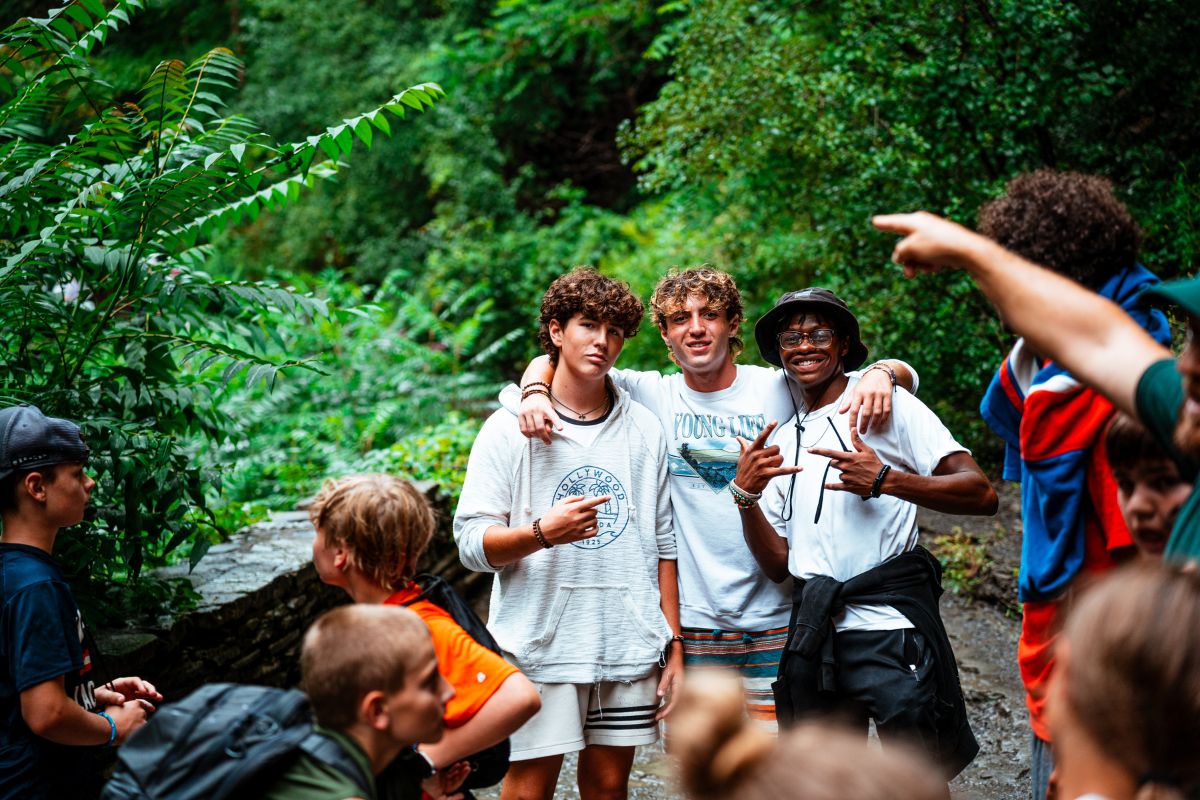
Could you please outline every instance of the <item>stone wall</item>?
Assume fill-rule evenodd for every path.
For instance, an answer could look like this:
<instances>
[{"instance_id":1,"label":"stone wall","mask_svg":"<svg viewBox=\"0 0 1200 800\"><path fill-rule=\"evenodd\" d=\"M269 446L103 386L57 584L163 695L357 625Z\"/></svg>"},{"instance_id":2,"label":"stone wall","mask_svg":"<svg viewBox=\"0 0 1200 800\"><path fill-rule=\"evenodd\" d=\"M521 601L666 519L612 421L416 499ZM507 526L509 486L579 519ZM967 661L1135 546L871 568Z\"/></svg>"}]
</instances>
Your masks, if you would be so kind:
<instances>
[{"instance_id":1,"label":"stone wall","mask_svg":"<svg viewBox=\"0 0 1200 800\"><path fill-rule=\"evenodd\" d=\"M188 578L201 598L196 608L155 628L100 632L97 637L101 656L97 665L104 675L137 674L154 683L167 698L179 698L204 683L222 681L280 686L294 686L299 680L298 657L301 639L309 624L324 611L349 600L341 590L322 584L311 563L311 548L315 533L305 510L274 513L270 519L235 535L230 541L213 546L189 575L186 565L165 570L166 576ZM439 529L428 557L434 568L469 593L483 583L461 569L449 530L448 505L433 484L420 486L438 510Z\"/></svg>"}]
</instances>

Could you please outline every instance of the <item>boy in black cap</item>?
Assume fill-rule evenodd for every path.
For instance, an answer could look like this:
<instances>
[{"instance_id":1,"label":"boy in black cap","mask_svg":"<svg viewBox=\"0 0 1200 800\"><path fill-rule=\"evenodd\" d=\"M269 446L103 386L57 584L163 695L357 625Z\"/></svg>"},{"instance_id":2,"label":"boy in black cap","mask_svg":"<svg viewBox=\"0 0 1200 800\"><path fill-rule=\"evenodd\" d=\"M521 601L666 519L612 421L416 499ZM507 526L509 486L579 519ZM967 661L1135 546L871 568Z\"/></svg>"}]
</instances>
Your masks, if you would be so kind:
<instances>
[{"instance_id":1,"label":"boy in black cap","mask_svg":"<svg viewBox=\"0 0 1200 800\"><path fill-rule=\"evenodd\" d=\"M812 288L786 294L755 325L755 337L764 360L783 367L804 401L802 409L769 447L765 443L774 426L769 424L753 442L741 438L742 451L731 491L740 512L746 542L765 574L778 583L794 577L793 604L788 641L774 689L781 722L804 715L838 713L864 725L870 716L885 744L897 738L913 738L953 776L970 762L978 748L968 725L954 658L939 615L940 567L935 558L917 544L916 505L948 513L995 514L997 495L970 455L922 402L904 392L895 394L890 419L861 435L837 410L854 384L850 372L867 358L857 319L842 300L826 289Z\"/></svg>"},{"instance_id":2,"label":"boy in black cap","mask_svg":"<svg viewBox=\"0 0 1200 800\"><path fill-rule=\"evenodd\" d=\"M35 407L24 405L0 409L0 517L4 523L0 539L0 799L70 798L87 792L90 776L76 768L70 747L115 746L145 722L152 702L162 699L153 686L137 677L121 678L96 688L81 617L70 589L51 554L58 530L81 522L95 483L83 470L89 452L76 425L65 420L47 417Z\"/></svg>"}]
</instances>

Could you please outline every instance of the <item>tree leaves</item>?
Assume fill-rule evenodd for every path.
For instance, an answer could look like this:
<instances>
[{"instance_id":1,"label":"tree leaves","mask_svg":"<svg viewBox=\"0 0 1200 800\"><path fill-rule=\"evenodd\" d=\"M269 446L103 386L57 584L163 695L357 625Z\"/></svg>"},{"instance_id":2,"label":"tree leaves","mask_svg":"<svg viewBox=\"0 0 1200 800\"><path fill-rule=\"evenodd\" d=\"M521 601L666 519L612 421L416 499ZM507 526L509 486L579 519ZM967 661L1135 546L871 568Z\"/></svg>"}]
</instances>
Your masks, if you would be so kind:
<instances>
[{"instance_id":1,"label":"tree leaves","mask_svg":"<svg viewBox=\"0 0 1200 800\"><path fill-rule=\"evenodd\" d=\"M233 387L261 384L271 389L283 370L321 371L310 357L279 352L278 321L286 318L304 326L331 314L326 301L270 282L216 282L204 272L210 240L231 226L269 209L284 209L314 182L332 177L358 141L367 147L391 130L384 118L428 109L445 95L437 84L414 85L367 112L296 144L279 146L246 117L226 113L225 97L240 84L242 65L229 49L214 48L193 61L164 60L151 71L135 102L107 105L105 89L84 57L144 5L140 0L116 0L109 9L98 0L75 0L38 18L20 20L0 33L0 283L0 396L36 403L48 413L84 421L94 452L100 514L81 534L95 540L92 551L118 557L109 563L81 553L71 569L110 580L136 581L141 569L189 542L193 560L203 554L211 537L198 533L197 520L213 519L204 502L211 480L190 458L183 442L190 437L226 438L234 426L217 401ZM67 110L82 119L63 135L47 136Z\"/></svg>"}]
</instances>

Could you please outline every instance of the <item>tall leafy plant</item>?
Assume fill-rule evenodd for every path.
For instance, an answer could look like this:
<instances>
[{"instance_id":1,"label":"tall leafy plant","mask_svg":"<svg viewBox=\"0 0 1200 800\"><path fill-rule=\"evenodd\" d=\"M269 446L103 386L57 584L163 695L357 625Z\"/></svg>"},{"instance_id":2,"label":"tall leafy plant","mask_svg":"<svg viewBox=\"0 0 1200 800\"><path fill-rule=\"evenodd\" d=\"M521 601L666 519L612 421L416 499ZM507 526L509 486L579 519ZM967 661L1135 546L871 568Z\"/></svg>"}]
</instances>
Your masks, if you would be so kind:
<instances>
[{"instance_id":1,"label":"tall leafy plant","mask_svg":"<svg viewBox=\"0 0 1200 800\"><path fill-rule=\"evenodd\" d=\"M328 316L326 302L269 282L217 282L204 272L209 242L221 229L293 202L304 188L337 173L343 157L391 132L391 120L429 108L444 94L435 83L412 86L378 107L289 145L272 142L251 120L226 112L225 99L240 82L242 66L228 49L213 49L190 64L165 60L155 68L136 99L116 102L89 64L88 55L144 6L143 0L75 0L39 18L21 19L0 34L0 403L33 402L49 413L80 420L93 453L96 518L60 538L59 552L70 572L93 581L84 601L109 618L163 600L163 586L138 579L143 569L184 546L194 565L215 536L215 519L205 506L206 489L214 478L188 459L183 441L197 434L220 441L231 428L219 402L233 380L271 385L280 369L311 367L305 357L269 355L287 349L275 326L281 316L305 320Z\"/></svg>"}]
</instances>

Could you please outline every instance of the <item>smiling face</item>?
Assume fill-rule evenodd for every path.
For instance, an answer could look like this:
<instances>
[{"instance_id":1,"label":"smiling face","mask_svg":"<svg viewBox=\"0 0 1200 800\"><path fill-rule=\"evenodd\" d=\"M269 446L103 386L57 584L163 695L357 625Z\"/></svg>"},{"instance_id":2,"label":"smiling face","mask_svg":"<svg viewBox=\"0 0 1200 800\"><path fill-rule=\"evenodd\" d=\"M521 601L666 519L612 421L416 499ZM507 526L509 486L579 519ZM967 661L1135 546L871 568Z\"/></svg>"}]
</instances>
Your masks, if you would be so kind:
<instances>
[{"instance_id":1,"label":"smiling face","mask_svg":"<svg viewBox=\"0 0 1200 800\"><path fill-rule=\"evenodd\" d=\"M612 367L620 353L625 340L625 334L622 328L610 322L594 319L578 313L571 316L563 326L556 320L551 320L548 324L549 337L559 351L557 368L568 370L576 379L587 380L602 379Z\"/></svg>"},{"instance_id":2,"label":"smiling face","mask_svg":"<svg viewBox=\"0 0 1200 800\"><path fill-rule=\"evenodd\" d=\"M849 350L849 343L846 337L838 334L835 324L830 320L816 313L805 311L800 311L791 315L778 333L793 332L813 334L817 331L831 331L833 335L829 345L816 346L810 338L806 338L793 349L787 351L777 343L780 358L784 367L806 393L815 392L822 396L826 388L845 381L842 360ZM809 408L815 408L814 397L809 397Z\"/></svg>"},{"instance_id":3,"label":"smiling face","mask_svg":"<svg viewBox=\"0 0 1200 800\"><path fill-rule=\"evenodd\" d=\"M665 326L659 332L686 376L712 377L728 373L730 383L736 372L732 359L731 338L736 336L740 325L740 318L729 319L725 310L716 306L701 294L690 294L683 305L665 314Z\"/></svg>"},{"instance_id":4,"label":"smiling face","mask_svg":"<svg viewBox=\"0 0 1200 800\"><path fill-rule=\"evenodd\" d=\"M1180 509L1190 496L1193 485L1183 480L1174 462L1166 458L1140 461L1130 469L1113 469L1118 488L1117 496L1122 515L1141 554L1156 558L1161 557Z\"/></svg>"}]
</instances>

